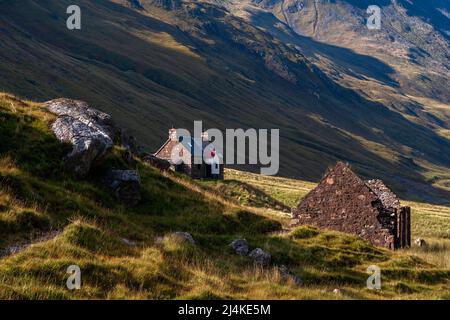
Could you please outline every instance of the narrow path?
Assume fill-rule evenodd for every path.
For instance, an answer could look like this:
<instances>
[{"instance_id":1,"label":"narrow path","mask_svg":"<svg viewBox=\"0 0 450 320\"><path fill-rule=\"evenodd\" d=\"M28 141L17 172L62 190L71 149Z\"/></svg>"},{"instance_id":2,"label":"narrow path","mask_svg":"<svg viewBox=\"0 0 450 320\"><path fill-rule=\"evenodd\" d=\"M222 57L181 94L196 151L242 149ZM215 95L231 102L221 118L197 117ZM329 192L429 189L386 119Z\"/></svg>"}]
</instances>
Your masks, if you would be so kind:
<instances>
[{"instance_id":1,"label":"narrow path","mask_svg":"<svg viewBox=\"0 0 450 320\"><path fill-rule=\"evenodd\" d=\"M16 254L35 244L36 244L48 241L53 239L61 233L61 231L59 230L54 230L47 232L43 233L32 240L33 241L22 243L17 243L0 250L0 259L2 259Z\"/></svg>"}]
</instances>

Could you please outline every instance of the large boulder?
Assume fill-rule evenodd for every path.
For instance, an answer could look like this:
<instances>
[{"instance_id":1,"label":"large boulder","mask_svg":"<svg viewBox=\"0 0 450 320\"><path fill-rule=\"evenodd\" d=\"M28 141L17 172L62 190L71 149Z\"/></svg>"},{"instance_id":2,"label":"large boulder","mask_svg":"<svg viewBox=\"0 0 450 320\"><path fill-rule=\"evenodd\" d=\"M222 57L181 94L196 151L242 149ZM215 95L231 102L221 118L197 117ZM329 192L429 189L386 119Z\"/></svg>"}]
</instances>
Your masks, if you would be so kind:
<instances>
[{"instance_id":1,"label":"large boulder","mask_svg":"<svg viewBox=\"0 0 450 320\"><path fill-rule=\"evenodd\" d=\"M91 107L84 101L61 98L53 100L47 102L48 110L53 113L59 116L69 116L78 120L92 127L99 128L106 133L112 140L120 131L113 121L112 117L108 114Z\"/></svg>"},{"instance_id":2,"label":"large boulder","mask_svg":"<svg viewBox=\"0 0 450 320\"><path fill-rule=\"evenodd\" d=\"M141 198L140 189L140 176L136 170L109 170L106 174L105 179L104 179L107 186L114 191L116 197L126 205L129 206L133 206L137 205Z\"/></svg>"},{"instance_id":3,"label":"large boulder","mask_svg":"<svg viewBox=\"0 0 450 320\"><path fill-rule=\"evenodd\" d=\"M79 177L83 177L87 175L92 166L99 163L110 151L114 144L114 138L117 133L117 129L109 115L89 107L87 103L81 101L66 99L58 99L47 102L48 110L57 115L57 119L52 125L52 129L56 137L62 142L68 143L72 145L72 149L65 159L65 163L67 170Z\"/></svg>"}]
</instances>

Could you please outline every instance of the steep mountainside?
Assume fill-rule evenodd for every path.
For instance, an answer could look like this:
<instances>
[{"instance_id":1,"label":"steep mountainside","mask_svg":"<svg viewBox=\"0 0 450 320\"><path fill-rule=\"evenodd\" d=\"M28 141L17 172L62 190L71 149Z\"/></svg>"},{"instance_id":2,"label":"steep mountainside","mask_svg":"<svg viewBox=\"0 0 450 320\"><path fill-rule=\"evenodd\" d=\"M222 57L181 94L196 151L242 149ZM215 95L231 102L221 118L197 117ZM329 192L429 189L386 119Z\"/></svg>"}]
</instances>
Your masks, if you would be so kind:
<instances>
[{"instance_id":1,"label":"steep mountainside","mask_svg":"<svg viewBox=\"0 0 450 320\"><path fill-rule=\"evenodd\" d=\"M378 1L344 0L329 1L323 0L301 0L247 1L234 1L228 4L233 13L249 18L257 24L267 23L268 19L263 15L270 13L300 36L309 37L316 41L343 48L349 48L359 53L379 59L395 70L394 79L403 92L437 99L446 102L450 102L449 81L448 74L450 70L450 2L445 0L431 1L404 1L376 0ZM381 7L381 30L369 30L366 25L368 14L367 9L371 4ZM333 62L342 67L350 64L358 65L358 61L346 60L344 55L338 55ZM375 69L368 63L361 68ZM319 55L322 51L318 47ZM278 24L279 30L283 29ZM316 49L313 44L311 49Z\"/></svg>"},{"instance_id":2,"label":"steep mountainside","mask_svg":"<svg viewBox=\"0 0 450 320\"><path fill-rule=\"evenodd\" d=\"M385 105L406 115L421 119L420 123L436 128L442 133L449 127L450 71L450 1L391 1L387 0L371 1L360 1L338 0L334 1L310 0L245 1L222 1L233 13L266 30L286 43L292 43L320 68L327 71L328 75L337 81L356 90L361 90L371 98L382 101ZM367 8L371 5L378 5L381 10L381 30L369 30L366 25L368 15ZM357 59L345 49L364 55Z\"/></svg>"},{"instance_id":3,"label":"steep mountainside","mask_svg":"<svg viewBox=\"0 0 450 320\"><path fill-rule=\"evenodd\" d=\"M294 23L284 24L277 12L278 1L257 4L265 7L250 19L242 19L243 2L237 7L232 2L168 1L84 0L76 2L82 8L82 30L69 31L66 27L66 9L73 1L40 0L0 1L0 89L42 101L62 96L86 100L96 107L110 113L124 126L129 128L153 152L164 141L169 126L190 127L193 120L203 119L205 127L232 128L281 128L281 174L317 180L328 165L339 159L350 161L365 177L383 177L401 194L417 192L432 202L449 196L443 188L448 184L450 163L450 142L445 137L448 127L445 108L448 97L445 88L445 72L434 71L441 87L433 85L435 94L431 95L421 87L403 85L394 67L367 52L351 51L299 35ZM445 23L441 23L440 41L447 41ZM418 57L419 69L435 70ZM425 110L424 100L433 102L434 110ZM404 96L396 89L398 85L413 97ZM229 14L224 4L231 10L237 10L236 14ZM436 63L436 68L444 68L440 62L443 58ZM438 109L437 102L440 98L442 108ZM379 98L386 91L385 100Z\"/></svg>"}]
</instances>

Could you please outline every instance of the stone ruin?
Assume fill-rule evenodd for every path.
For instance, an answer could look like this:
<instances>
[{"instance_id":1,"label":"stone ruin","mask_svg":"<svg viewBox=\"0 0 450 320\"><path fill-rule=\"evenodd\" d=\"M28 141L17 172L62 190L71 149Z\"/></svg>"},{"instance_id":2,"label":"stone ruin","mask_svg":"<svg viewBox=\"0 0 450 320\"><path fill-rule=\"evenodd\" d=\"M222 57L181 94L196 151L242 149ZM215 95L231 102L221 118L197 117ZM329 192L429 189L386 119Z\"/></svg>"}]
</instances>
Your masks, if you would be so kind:
<instances>
[{"instance_id":1,"label":"stone ruin","mask_svg":"<svg viewBox=\"0 0 450 320\"><path fill-rule=\"evenodd\" d=\"M307 195L292 212L294 225L311 225L323 229L328 229L355 234L377 246L385 247L393 250L411 246L410 221L410 208L401 205L396 195L380 180L363 181L353 172L348 164L338 162L336 166L329 170L318 186Z\"/></svg>"}]
</instances>

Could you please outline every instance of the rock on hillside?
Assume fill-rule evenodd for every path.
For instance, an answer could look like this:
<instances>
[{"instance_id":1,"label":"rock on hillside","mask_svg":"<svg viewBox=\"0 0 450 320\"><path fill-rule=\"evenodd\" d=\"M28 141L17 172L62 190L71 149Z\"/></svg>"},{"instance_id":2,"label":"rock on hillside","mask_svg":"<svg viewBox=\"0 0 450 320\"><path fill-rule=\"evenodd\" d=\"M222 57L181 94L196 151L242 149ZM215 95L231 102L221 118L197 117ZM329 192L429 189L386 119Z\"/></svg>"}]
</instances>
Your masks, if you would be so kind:
<instances>
[{"instance_id":1,"label":"rock on hillside","mask_svg":"<svg viewBox=\"0 0 450 320\"><path fill-rule=\"evenodd\" d=\"M139 173L135 170L109 170L106 175L104 180L107 186L113 190L117 198L127 206L133 206L137 205L141 198L140 187L140 178Z\"/></svg>"},{"instance_id":2,"label":"rock on hillside","mask_svg":"<svg viewBox=\"0 0 450 320\"><path fill-rule=\"evenodd\" d=\"M52 130L59 141L72 144L72 149L65 159L66 169L78 177L83 177L87 175L92 166L100 162L109 152L112 148L114 143L114 139L117 129L113 123L111 117L107 114L92 108L86 103L82 101L66 99L58 99L47 102L48 110L59 116L52 126Z\"/></svg>"}]
</instances>

